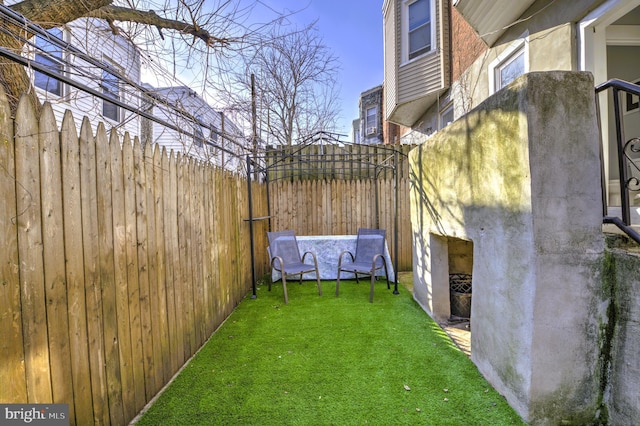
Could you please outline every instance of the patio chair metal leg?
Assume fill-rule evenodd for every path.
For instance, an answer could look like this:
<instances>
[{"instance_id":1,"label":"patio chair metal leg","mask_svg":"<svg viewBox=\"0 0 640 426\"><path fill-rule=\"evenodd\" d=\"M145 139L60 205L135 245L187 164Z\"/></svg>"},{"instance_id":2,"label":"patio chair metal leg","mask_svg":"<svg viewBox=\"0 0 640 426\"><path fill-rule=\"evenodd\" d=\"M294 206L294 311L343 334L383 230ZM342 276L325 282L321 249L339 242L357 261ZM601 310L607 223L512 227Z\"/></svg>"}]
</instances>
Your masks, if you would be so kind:
<instances>
[{"instance_id":1,"label":"patio chair metal leg","mask_svg":"<svg viewBox=\"0 0 640 426\"><path fill-rule=\"evenodd\" d=\"M321 295L322 297L322 290L320 280L320 276L317 259L315 253L312 253L315 269L317 284L320 297Z\"/></svg>"},{"instance_id":2,"label":"patio chair metal leg","mask_svg":"<svg viewBox=\"0 0 640 426\"><path fill-rule=\"evenodd\" d=\"M336 290L335 295L338 296L339 296L340 277L340 270L338 270L338 274L336 282Z\"/></svg>"},{"instance_id":3,"label":"patio chair metal leg","mask_svg":"<svg viewBox=\"0 0 640 426\"><path fill-rule=\"evenodd\" d=\"M375 276L375 271L372 271L371 278L370 297L370 303L373 303L374 292Z\"/></svg>"},{"instance_id":4,"label":"patio chair metal leg","mask_svg":"<svg viewBox=\"0 0 640 426\"><path fill-rule=\"evenodd\" d=\"M282 274L283 289L285 304L288 304L288 296L286 284L286 278L284 272Z\"/></svg>"},{"instance_id":5,"label":"patio chair metal leg","mask_svg":"<svg viewBox=\"0 0 640 426\"><path fill-rule=\"evenodd\" d=\"M389 277L387 268L386 263L386 262L383 263L384 267L385 275L387 283L387 288L390 289Z\"/></svg>"}]
</instances>

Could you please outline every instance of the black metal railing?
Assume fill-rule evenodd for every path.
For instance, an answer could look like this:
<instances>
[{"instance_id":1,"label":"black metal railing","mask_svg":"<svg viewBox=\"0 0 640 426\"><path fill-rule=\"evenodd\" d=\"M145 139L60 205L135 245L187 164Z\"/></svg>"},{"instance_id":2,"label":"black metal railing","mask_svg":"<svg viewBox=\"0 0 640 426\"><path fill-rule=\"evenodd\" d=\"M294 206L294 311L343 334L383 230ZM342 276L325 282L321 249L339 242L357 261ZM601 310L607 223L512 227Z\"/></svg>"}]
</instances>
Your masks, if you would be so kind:
<instances>
[{"instance_id":1,"label":"black metal railing","mask_svg":"<svg viewBox=\"0 0 640 426\"><path fill-rule=\"evenodd\" d=\"M632 83L617 79L612 79L596 87L596 94L612 89L613 95L613 102L615 122L617 155L619 172L621 207L621 217L608 216L608 203L606 197L606 176L602 172L603 208L604 223L610 223L615 225L623 231L636 242L640 243L640 234L631 227L631 213L630 192L640 193L640 169L633 159L633 154L640 153L640 138L636 137L626 139L624 129L624 114L640 108L640 86Z\"/></svg>"}]
</instances>

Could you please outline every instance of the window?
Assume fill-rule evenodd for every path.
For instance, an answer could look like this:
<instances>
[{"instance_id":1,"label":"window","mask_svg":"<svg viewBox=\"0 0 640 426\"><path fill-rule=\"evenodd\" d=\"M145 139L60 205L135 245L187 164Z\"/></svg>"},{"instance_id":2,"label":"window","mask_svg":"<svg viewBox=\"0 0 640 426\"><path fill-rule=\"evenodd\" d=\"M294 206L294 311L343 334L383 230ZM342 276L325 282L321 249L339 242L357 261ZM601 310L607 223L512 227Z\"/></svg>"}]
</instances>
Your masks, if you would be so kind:
<instances>
[{"instance_id":1,"label":"window","mask_svg":"<svg viewBox=\"0 0 640 426\"><path fill-rule=\"evenodd\" d=\"M112 73L103 70L102 75L101 87L104 95L108 98L115 100L119 100L120 96L119 91L118 78ZM116 104L111 102L106 99L103 99L103 116L115 121L119 121L120 109Z\"/></svg>"},{"instance_id":2,"label":"window","mask_svg":"<svg viewBox=\"0 0 640 426\"><path fill-rule=\"evenodd\" d=\"M378 122L377 117L377 107L373 106L366 109L365 126L365 135L369 135L377 133L377 126Z\"/></svg>"},{"instance_id":3,"label":"window","mask_svg":"<svg viewBox=\"0 0 640 426\"><path fill-rule=\"evenodd\" d=\"M453 103L451 103L441 110L440 115L440 129L441 129L447 126L454 121L454 112Z\"/></svg>"},{"instance_id":4,"label":"window","mask_svg":"<svg viewBox=\"0 0 640 426\"><path fill-rule=\"evenodd\" d=\"M204 133L200 124L198 124L202 122L202 117L199 115L195 116L194 131L193 133L194 137L193 141L194 145L199 147L203 147L205 138L204 137Z\"/></svg>"},{"instance_id":5,"label":"window","mask_svg":"<svg viewBox=\"0 0 640 426\"><path fill-rule=\"evenodd\" d=\"M405 3L406 7L407 33L408 59L410 60L430 51L432 48L431 0L418 0Z\"/></svg>"},{"instance_id":6,"label":"window","mask_svg":"<svg viewBox=\"0 0 640 426\"><path fill-rule=\"evenodd\" d=\"M57 46L53 41L42 36L36 36L35 42L37 50L35 57L36 63L44 66L56 74L62 74L64 70L64 66L62 60L62 51L61 47ZM34 84L37 87L55 95L61 96L63 92L62 86L62 82L53 77L50 77L40 72L36 71ZM54 28L47 31L52 37L62 38L62 29Z\"/></svg>"},{"instance_id":7,"label":"window","mask_svg":"<svg viewBox=\"0 0 640 426\"><path fill-rule=\"evenodd\" d=\"M515 42L489 64L489 79L490 93L494 93L506 86L518 77L528 72L527 45L523 37Z\"/></svg>"},{"instance_id":8,"label":"window","mask_svg":"<svg viewBox=\"0 0 640 426\"><path fill-rule=\"evenodd\" d=\"M209 136L209 140L214 143L217 143L219 130L215 125L211 124L209 126L210 132Z\"/></svg>"},{"instance_id":9,"label":"window","mask_svg":"<svg viewBox=\"0 0 640 426\"><path fill-rule=\"evenodd\" d=\"M513 55L495 69L496 86L497 90L501 89L510 83L516 78L524 73L524 49L520 49Z\"/></svg>"}]
</instances>

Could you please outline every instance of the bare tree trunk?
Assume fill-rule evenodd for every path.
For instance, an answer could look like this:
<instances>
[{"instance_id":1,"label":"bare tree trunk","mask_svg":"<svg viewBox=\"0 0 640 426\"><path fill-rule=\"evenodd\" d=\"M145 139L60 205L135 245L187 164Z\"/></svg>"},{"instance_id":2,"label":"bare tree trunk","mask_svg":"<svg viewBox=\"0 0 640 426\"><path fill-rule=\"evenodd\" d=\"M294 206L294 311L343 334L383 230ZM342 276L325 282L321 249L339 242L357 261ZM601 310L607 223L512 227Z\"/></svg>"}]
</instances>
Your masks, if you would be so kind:
<instances>
[{"instance_id":1,"label":"bare tree trunk","mask_svg":"<svg viewBox=\"0 0 640 426\"><path fill-rule=\"evenodd\" d=\"M15 113L19 99L23 95L28 96L29 100L33 105L37 113L40 108L40 103L32 86L24 67L13 62L7 59L3 61L0 73L0 83L6 92L13 116ZM0 38L0 45L14 52L20 52L22 46L16 39L3 34Z\"/></svg>"},{"instance_id":2,"label":"bare tree trunk","mask_svg":"<svg viewBox=\"0 0 640 426\"><path fill-rule=\"evenodd\" d=\"M80 2L76 0L57 0L53 1L43 0L27 0L10 6L12 10L22 15L29 20L38 24L44 28L48 28L67 23L86 15L88 10L94 10L110 4L113 0L87 0ZM7 60L2 65L0 72L0 83L5 90L13 113L21 96L27 96L38 113L40 108L40 103L32 86L24 67ZM24 28L2 22L2 26L7 31L0 36L0 45L6 49L17 54L21 54L23 48L22 37L31 38L32 34L25 34Z\"/></svg>"}]
</instances>

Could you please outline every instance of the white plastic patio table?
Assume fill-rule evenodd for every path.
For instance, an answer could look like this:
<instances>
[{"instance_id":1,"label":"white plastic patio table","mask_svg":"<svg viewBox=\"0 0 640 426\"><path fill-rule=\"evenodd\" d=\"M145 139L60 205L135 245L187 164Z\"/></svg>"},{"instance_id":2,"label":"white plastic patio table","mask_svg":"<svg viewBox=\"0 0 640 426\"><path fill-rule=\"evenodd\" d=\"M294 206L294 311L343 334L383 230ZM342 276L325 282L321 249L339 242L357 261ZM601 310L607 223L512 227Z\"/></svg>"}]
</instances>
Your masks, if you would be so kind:
<instances>
[{"instance_id":1,"label":"white plastic patio table","mask_svg":"<svg viewBox=\"0 0 640 426\"><path fill-rule=\"evenodd\" d=\"M318 266L321 280L337 280L338 260L340 254L343 250L347 250L355 255L357 235L329 235L325 236L296 236L301 257L307 251L315 252L318 262ZM390 282L394 282L395 278L393 266L388 248L387 242L385 240L385 251L384 256L386 260L389 277ZM353 279L355 276L351 273L341 272L340 279ZM314 280L316 274L312 273L303 274L303 280ZM272 270L272 279L274 282L282 277L279 272ZM305 263L313 264L312 257L308 255L305 259ZM384 269L380 269L376 273L377 276L384 276ZM343 262L350 260L349 256L345 255Z\"/></svg>"}]
</instances>

